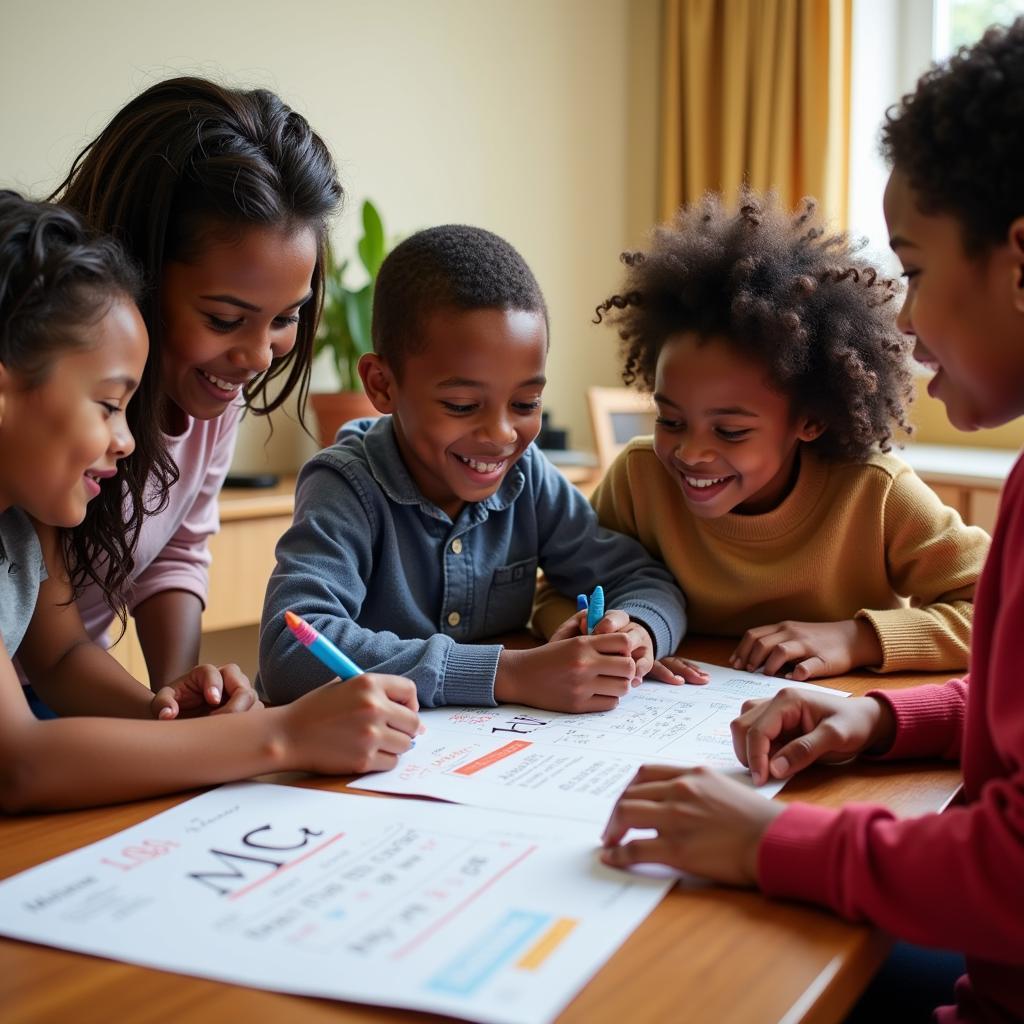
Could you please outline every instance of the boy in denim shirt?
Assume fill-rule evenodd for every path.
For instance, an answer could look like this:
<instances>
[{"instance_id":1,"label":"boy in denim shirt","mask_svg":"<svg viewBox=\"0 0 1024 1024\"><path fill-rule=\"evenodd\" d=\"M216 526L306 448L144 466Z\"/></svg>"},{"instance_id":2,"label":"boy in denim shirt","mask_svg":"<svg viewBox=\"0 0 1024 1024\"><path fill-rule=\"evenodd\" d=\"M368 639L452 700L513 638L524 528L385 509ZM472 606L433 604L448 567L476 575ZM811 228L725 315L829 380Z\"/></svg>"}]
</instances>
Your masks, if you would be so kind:
<instances>
[{"instance_id":1,"label":"boy in denim shirt","mask_svg":"<svg viewBox=\"0 0 1024 1024\"><path fill-rule=\"evenodd\" d=\"M565 711L607 710L648 672L665 682L684 682L654 660L675 650L685 631L684 600L670 573L635 540L600 527L589 504L536 449L548 342L547 310L536 280L518 252L491 232L464 226L444 226L417 233L396 247L379 270L373 315L374 354L363 355L359 369L366 392L383 417L346 425L335 444L315 455L298 477L294 523L281 539L265 601L260 640L260 675L263 691L275 704L289 701L328 681L332 674L302 648L284 624L283 611L292 609L366 670L404 675L416 682L421 706L512 702ZM553 586L571 595L603 584L611 610L592 635L580 635L578 616L570 619L546 645L526 651L481 641L527 627L539 566Z\"/></svg>"}]
</instances>

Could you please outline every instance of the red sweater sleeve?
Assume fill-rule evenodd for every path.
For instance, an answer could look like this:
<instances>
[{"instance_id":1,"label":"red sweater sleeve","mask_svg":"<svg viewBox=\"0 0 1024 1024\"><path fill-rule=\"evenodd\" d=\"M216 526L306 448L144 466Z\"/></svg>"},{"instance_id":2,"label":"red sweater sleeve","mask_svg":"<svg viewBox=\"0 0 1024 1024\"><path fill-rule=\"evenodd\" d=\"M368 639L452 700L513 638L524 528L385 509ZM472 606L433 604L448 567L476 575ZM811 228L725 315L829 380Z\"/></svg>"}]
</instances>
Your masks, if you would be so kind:
<instances>
[{"instance_id":1,"label":"red sweater sleeve","mask_svg":"<svg viewBox=\"0 0 1024 1024\"><path fill-rule=\"evenodd\" d=\"M895 717L897 731L893 745L882 757L886 760L936 757L948 760L959 760L963 739L963 730L967 699L967 680L955 679L943 684L929 684L900 691L873 690L866 695L883 700L890 706Z\"/></svg>"},{"instance_id":2,"label":"red sweater sleeve","mask_svg":"<svg viewBox=\"0 0 1024 1024\"><path fill-rule=\"evenodd\" d=\"M759 883L768 894L819 903L854 921L871 921L895 935L915 943L962 951L968 955L1001 962L1019 962L1024 946L1024 782L1020 778L990 781L977 803L914 819L898 820L885 808L852 804L839 811L794 803L775 820L763 839L759 853Z\"/></svg>"},{"instance_id":3,"label":"red sweater sleeve","mask_svg":"<svg viewBox=\"0 0 1024 1024\"><path fill-rule=\"evenodd\" d=\"M961 743L966 805L914 819L898 820L886 808L853 804L838 810L792 804L768 827L759 851L759 881L766 893L821 903L849 919L871 921L898 936L917 943L962 951L968 956L972 981L976 972L989 984L998 965L1024 965L1024 697L1020 666L1024 660L1024 462L1019 460L1007 483L990 554L979 585L975 609L970 683L959 681L885 694L897 717L897 736L889 756L955 756ZM1018 967L1012 981L1001 980L1003 997L1012 991L1015 1008L1023 1005Z\"/></svg>"}]
</instances>

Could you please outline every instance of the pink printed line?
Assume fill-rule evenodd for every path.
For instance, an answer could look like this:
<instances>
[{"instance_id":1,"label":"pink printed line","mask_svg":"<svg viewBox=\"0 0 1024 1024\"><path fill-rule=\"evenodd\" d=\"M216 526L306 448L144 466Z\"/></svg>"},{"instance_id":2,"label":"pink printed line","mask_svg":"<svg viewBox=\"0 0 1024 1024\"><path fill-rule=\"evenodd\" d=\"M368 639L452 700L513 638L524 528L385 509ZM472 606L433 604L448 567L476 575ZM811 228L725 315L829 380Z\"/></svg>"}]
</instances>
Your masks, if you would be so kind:
<instances>
[{"instance_id":1,"label":"pink printed line","mask_svg":"<svg viewBox=\"0 0 1024 1024\"><path fill-rule=\"evenodd\" d=\"M393 959L397 960L402 958L450 921L502 877L523 861L538 848L534 845L525 850L521 855L511 862L478 889L427 928L392 955Z\"/></svg>"},{"instance_id":2,"label":"pink printed line","mask_svg":"<svg viewBox=\"0 0 1024 1024\"><path fill-rule=\"evenodd\" d=\"M309 850L304 854L293 861L280 867L264 878L252 883L228 897L230 902L248 893L289 869L299 864L344 836L344 833L339 833L316 847Z\"/></svg>"}]
</instances>

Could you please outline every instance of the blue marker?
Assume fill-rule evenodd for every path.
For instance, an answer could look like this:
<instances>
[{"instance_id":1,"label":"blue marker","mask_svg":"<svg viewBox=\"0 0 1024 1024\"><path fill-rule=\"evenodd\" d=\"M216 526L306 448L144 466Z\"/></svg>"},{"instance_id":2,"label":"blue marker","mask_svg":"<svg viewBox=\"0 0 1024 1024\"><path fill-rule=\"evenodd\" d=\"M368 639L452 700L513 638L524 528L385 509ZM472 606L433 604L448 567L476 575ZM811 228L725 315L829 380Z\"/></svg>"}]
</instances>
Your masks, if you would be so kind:
<instances>
[{"instance_id":1,"label":"blue marker","mask_svg":"<svg viewBox=\"0 0 1024 1024\"><path fill-rule=\"evenodd\" d=\"M604 592L601 585L597 585L590 596L587 617L587 633L591 634L598 623L604 616L605 612Z\"/></svg>"},{"instance_id":2,"label":"blue marker","mask_svg":"<svg viewBox=\"0 0 1024 1024\"><path fill-rule=\"evenodd\" d=\"M343 653L328 639L322 635L298 615L290 611L285 611L286 624L300 642L327 667L344 680L363 674L362 670Z\"/></svg>"},{"instance_id":3,"label":"blue marker","mask_svg":"<svg viewBox=\"0 0 1024 1024\"><path fill-rule=\"evenodd\" d=\"M577 597L577 613L583 612L588 610L588 599L586 595L581 593Z\"/></svg>"},{"instance_id":4,"label":"blue marker","mask_svg":"<svg viewBox=\"0 0 1024 1024\"><path fill-rule=\"evenodd\" d=\"M287 626L301 643L329 669L335 673L341 680L346 680L362 674L362 670L330 641L298 615L287 609L284 614ZM410 744L413 748L417 744L413 737ZM425 729L421 725L421 732Z\"/></svg>"}]
</instances>

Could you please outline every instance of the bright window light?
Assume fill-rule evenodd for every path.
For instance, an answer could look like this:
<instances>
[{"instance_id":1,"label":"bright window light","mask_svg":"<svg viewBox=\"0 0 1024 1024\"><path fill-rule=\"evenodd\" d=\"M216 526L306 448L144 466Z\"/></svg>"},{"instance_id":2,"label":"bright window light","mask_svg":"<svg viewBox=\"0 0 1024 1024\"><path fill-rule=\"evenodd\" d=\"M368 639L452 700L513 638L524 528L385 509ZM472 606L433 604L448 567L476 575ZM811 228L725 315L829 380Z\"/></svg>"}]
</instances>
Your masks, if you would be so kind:
<instances>
[{"instance_id":1,"label":"bright window light","mask_svg":"<svg viewBox=\"0 0 1024 1024\"><path fill-rule=\"evenodd\" d=\"M933 24L933 55L936 60L943 60L962 46L971 44L981 37L987 27L996 24L1007 25L1024 13L1024 0L935 0Z\"/></svg>"}]
</instances>

